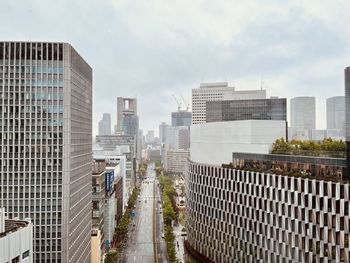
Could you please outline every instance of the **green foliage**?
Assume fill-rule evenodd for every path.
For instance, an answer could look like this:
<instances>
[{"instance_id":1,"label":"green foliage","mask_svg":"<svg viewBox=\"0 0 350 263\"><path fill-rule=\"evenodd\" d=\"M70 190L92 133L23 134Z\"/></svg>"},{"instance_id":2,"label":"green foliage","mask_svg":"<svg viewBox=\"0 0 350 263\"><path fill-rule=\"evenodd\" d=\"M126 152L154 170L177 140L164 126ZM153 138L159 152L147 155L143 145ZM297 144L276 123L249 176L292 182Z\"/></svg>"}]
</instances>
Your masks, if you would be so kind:
<instances>
[{"instance_id":1,"label":"green foliage","mask_svg":"<svg viewBox=\"0 0 350 263\"><path fill-rule=\"evenodd\" d=\"M178 213L174 211L176 206L175 202L176 192L173 186L173 182L172 177L161 175L159 179L160 186L162 190L163 202L163 216L165 227L164 225L165 235L165 239L167 246L167 251L169 262L177 262L175 245L174 242L175 239L173 234L172 221L177 219L177 215Z\"/></svg>"},{"instance_id":2,"label":"green foliage","mask_svg":"<svg viewBox=\"0 0 350 263\"><path fill-rule=\"evenodd\" d=\"M133 208L136 202L138 194L139 194L139 188L136 188L136 186L133 190L133 191L130 197L129 198L128 203L128 207L129 209Z\"/></svg>"},{"instance_id":3,"label":"green foliage","mask_svg":"<svg viewBox=\"0 0 350 263\"><path fill-rule=\"evenodd\" d=\"M117 252L108 252L105 257L104 263L113 263L117 262L119 256Z\"/></svg>"},{"instance_id":4,"label":"green foliage","mask_svg":"<svg viewBox=\"0 0 350 263\"><path fill-rule=\"evenodd\" d=\"M167 244L167 249L168 257L170 262L175 262L177 261L176 254L175 244L174 242L175 238L173 234L173 230L171 225L166 225L165 228L165 240Z\"/></svg>"},{"instance_id":5,"label":"green foliage","mask_svg":"<svg viewBox=\"0 0 350 263\"><path fill-rule=\"evenodd\" d=\"M320 156L318 155L333 156L340 156L345 150L346 145L344 141L340 140L341 141L334 140L330 138L327 138L322 141L315 141L307 140L303 141L299 140L294 140L287 142L282 138L276 140L273 144L272 153L277 154L288 154L313 155Z\"/></svg>"},{"instance_id":6,"label":"green foliage","mask_svg":"<svg viewBox=\"0 0 350 263\"><path fill-rule=\"evenodd\" d=\"M171 202L169 198L166 194L163 193L163 203L164 223L167 225L171 225L173 219L174 221L176 215L172 206Z\"/></svg>"}]
</instances>

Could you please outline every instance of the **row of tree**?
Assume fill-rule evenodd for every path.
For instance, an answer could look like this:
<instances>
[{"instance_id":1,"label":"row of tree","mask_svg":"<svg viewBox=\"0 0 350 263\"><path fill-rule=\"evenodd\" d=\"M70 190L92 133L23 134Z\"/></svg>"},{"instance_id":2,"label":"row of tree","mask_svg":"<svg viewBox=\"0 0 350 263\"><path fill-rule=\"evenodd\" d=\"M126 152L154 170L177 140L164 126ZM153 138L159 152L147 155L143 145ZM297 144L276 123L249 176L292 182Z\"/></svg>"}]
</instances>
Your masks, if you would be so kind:
<instances>
[{"instance_id":1,"label":"row of tree","mask_svg":"<svg viewBox=\"0 0 350 263\"><path fill-rule=\"evenodd\" d=\"M176 254L175 243L174 244L175 238L173 232L172 222L177 220L177 215L178 213L175 199L176 197L176 192L173 186L173 181L171 177L163 175L159 177L159 181L162 192L163 202L163 216L165 227L164 226L165 233L164 237L167 245L167 251L169 262L177 262Z\"/></svg>"},{"instance_id":2,"label":"row of tree","mask_svg":"<svg viewBox=\"0 0 350 263\"><path fill-rule=\"evenodd\" d=\"M139 188L134 188L132 193L128 201L128 206L126 210L118 224L115 229L114 237L114 241L112 245L112 250L106 253L105 259L104 262L107 263L113 263L118 262L119 258L120 258L123 247L126 244L127 240L127 235L129 230L130 222L130 213L136 203L138 194L139 194Z\"/></svg>"},{"instance_id":3,"label":"row of tree","mask_svg":"<svg viewBox=\"0 0 350 263\"><path fill-rule=\"evenodd\" d=\"M282 138L276 140L273 144L272 149L272 153L279 154L284 154L292 152L303 151L316 154L315 155L327 154L332 155L332 153L337 154L345 152L346 145L344 141L340 140L334 140L330 138L327 138L321 141L316 141L306 140L304 141L300 140L296 140L286 141Z\"/></svg>"}]
</instances>

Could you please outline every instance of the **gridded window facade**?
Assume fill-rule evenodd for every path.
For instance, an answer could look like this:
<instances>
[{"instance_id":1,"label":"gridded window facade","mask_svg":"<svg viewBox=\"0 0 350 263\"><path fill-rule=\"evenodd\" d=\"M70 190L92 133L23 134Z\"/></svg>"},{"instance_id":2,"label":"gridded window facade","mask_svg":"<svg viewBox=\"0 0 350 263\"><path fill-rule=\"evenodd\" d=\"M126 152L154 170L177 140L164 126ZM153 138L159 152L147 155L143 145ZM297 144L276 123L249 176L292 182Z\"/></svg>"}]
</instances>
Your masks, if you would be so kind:
<instances>
[{"instance_id":1,"label":"gridded window facade","mask_svg":"<svg viewBox=\"0 0 350 263\"><path fill-rule=\"evenodd\" d=\"M209 122L227 121L244 120L287 120L286 111L286 98L276 98L272 99L262 99L240 100L212 101L206 101L206 121Z\"/></svg>"},{"instance_id":2,"label":"gridded window facade","mask_svg":"<svg viewBox=\"0 0 350 263\"><path fill-rule=\"evenodd\" d=\"M193 248L216 262L310 262L350 262L349 243L349 194L350 188L349 184L336 183L270 174L258 173L200 164L189 162L186 178L186 185L188 208L187 228L188 232L188 241Z\"/></svg>"},{"instance_id":3,"label":"gridded window facade","mask_svg":"<svg viewBox=\"0 0 350 263\"><path fill-rule=\"evenodd\" d=\"M25 42L0 42L0 207L5 207L9 218L30 218L34 225L34 262L70 262L68 250L63 248L67 244L73 244L67 232L75 232L72 223L79 222L89 223L80 212L76 220L72 215L73 207L80 211L86 211L89 219L91 202L87 201L88 208L84 210L77 200L84 196L82 192L86 191L91 196L91 77L91 68L81 59L69 44L59 43ZM89 185L84 185L84 180L81 180L80 189L76 191L71 183L75 174L77 180L83 176L88 176ZM88 258L90 251L84 251L80 246L76 246L74 251L79 251L83 259L76 258L74 262L82 262ZM74 141L76 134L83 134L85 141ZM83 63L83 68L77 67L77 63ZM90 233L90 231L79 231L83 234ZM76 198L78 192L82 195Z\"/></svg>"}]
</instances>

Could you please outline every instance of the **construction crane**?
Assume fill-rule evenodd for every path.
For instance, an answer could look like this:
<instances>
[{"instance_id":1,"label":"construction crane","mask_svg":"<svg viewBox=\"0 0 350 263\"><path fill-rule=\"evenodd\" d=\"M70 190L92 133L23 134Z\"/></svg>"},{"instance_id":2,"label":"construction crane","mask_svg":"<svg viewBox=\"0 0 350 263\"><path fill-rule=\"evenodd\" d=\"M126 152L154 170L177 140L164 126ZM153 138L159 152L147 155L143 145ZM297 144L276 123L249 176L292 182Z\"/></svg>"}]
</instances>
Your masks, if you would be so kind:
<instances>
[{"instance_id":1,"label":"construction crane","mask_svg":"<svg viewBox=\"0 0 350 263\"><path fill-rule=\"evenodd\" d=\"M183 96L181 95L182 100L184 104L185 106L186 104L186 111L190 110L189 109L189 104L187 103L186 102Z\"/></svg>"},{"instance_id":2,"label":"construction crane","mask_svg":"<svg viewBox=\"0 0 350 263\"><path fill-rule=\"evenodd\" d=\"M175 95L174 94L172 95L177 104L178 108L178 111L182 110L181 109L181 102L177 99Z\"/></svg>"}]
</instances>

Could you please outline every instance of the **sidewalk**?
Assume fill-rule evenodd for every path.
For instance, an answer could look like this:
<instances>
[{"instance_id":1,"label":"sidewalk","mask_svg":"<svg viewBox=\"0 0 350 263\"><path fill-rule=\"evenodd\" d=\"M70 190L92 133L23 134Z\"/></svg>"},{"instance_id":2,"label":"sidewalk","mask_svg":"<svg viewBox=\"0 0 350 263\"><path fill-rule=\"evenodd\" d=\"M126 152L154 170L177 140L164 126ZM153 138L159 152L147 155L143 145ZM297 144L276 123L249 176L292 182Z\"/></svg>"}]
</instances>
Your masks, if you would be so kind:
<instances>
[{"instance_id":1,"label":"sidewalk","mask_svg":"<svg viewBox=\"0 0 350 263\"><path fill-rule=\"evenodd\" d=\"M173 232L175 237L175 241L176 255L180 262L184 263L185 262L184 257L184 245L183 243L184 237L181 236L182 231L181 231L184 226L180 224L177 225L179 226L174 226L173 228ZM177 245L178 243L178 247Z\"/></svg>"}]
</instances>

